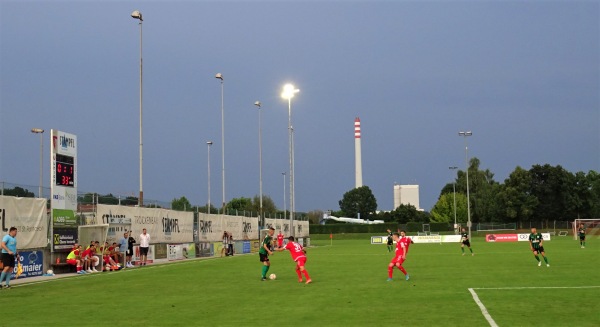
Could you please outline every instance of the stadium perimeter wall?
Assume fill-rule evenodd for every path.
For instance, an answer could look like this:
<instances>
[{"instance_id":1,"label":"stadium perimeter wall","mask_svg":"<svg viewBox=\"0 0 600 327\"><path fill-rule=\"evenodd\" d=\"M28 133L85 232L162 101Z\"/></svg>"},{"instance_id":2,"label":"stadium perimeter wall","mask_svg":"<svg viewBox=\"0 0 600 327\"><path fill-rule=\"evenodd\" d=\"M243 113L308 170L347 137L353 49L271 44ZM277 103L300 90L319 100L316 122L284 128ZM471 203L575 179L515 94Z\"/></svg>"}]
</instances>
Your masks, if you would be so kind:
<instances>
[{"instance_id":1,"label":"stadium perimeter wall","mask_svg":"<svg viewBox=\"0 0 600 327\"><path fill-rule=\"evenodd\" d=\"M73 243L80 243L77 227L104 224L109 224L107 239L98 241L118 242L125 231L130 231L137 241L144 227L151 236L151 245L155 259L182 260L195 257L220 256L223 247L222 238L224 230L232 234L235 253L240 254L257 252L260 247L258 218L237 216L200 214L159 208L146 208L112 205L97 205L94 212L73 212L67 217L49 215L46 206L46 199L32 198L22 198L0 195L0 219L5 233L10 226L17 227L18 250L20 254L19 259L23 266L24 272L20 278L39 276L60 263L64 263ZM273 219L265 219L266 228L272 226L283 231L286 236L293 227L297 240L307 246L310 242L308 221L294 221L291 227L289 220Z\"/></svg>"}]
</instances>

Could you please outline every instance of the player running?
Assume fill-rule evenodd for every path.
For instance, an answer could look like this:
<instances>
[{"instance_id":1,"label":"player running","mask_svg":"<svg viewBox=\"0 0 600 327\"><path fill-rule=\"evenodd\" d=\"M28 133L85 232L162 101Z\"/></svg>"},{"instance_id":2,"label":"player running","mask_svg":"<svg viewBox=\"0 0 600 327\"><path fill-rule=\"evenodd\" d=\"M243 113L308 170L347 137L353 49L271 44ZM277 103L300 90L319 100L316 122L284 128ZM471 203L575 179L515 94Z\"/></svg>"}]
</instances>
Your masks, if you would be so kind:
<instances>
[{"instance_id":1,"label":"player running","mask_svg":"<svg viewBox=\"0 0 600 327\"><path fill-rule=\"evenodd\" d=\"M392 235L393 235L390 229L387 229L388 234L387 241L387 246L388 252L391 252L393 249L393 239Z\"/></svg>"},{"instance_id":2,"label":"player running","mask_svg":"<svg viewBox=\"0 0 600 327\"><path fill-rule=\"evenodd\" d=\"M413 244L413 242L410 238L406 237L404 229L399 233L393 233L392 235L393 241L396 241L396 245L395 256L392 260L388 266L388 277L387 281L392 281L393 273L393 269L395 265L400 270L405 275L405 279L409 281L409 275L402 265L405 260L410 244Z\"/></svg>"},{"instance_id":3,"label":"player running","mask_svg":"<svg viewBox=\"0 0 600 327\"><path fill-rule=\"evenodd\" d=\"M278 248L283 247L284 235L283 235L281 230L280 230L277 236L277 242Z\"/></svg>"},{"instance_id":4,"label":"player running","mask_svg":"<svg viewBox=\"0 0 600 327\"><path fill-rule=\"evenodd\" d=\"M296 262L296 272L298 276L298 282L301 283L303 282L302 273L306 279L306 284L312 283L312 281L305 267L306 260L307 260L306 256L306 252L300 244L296 242L293 236L288 236L288 242L285 247L280 247L275 250L282 251L286 249L289 250L293 260Z\"/></svg>"},{"instance_id":5,"label":"player running","mask_svg":"<svg viewBox=\"0 0 600 327\"><path fill-rule=\"evenodd\" d=\"M581 248L585 248L586 229L583 224L580 224L580 228L578 229L578 233L580 241Z\"/></svg>"},{"instance_id":6,"label":"player running","mask_svg":"<svg viewBox=\"0 0 600 327\"><path fill-rule=\"evenodd\" d=\"M263 264L261 281L267 281L266 275L270 267L270 262L268 256L274 253L270 249L273 240L274 228L270 227L261 244L261 248L259 250L259 256L260 260Z\"/></svg>"},{"instance_id":7,"label":"player running","mask_svg":"<svg viewBox=\"0 0 600 327\"><path fill-rule=\"evenodd\" d=\"M470 244L469 235L466 231L465 228L462 228L461 233L461 249L463 257L465 255L464 246L466 245L469 249L473 257L474 255L474 254Z\"/></svg>"},{"instance_id":8,"label":"player running","mask_svg":"<svg viewBox=\"0 0 600 327\"><path fill-rule=\"evenodd\" d=\"M530 249L532 250L535 257L538 262L538 266L541 266L541 262L539 258L538 254L541 254L548 268L549 266L548 260L545 254L545 253L543 245L543 238L542 234L537 232L536 228L535 227L531 229L531 233L529 236Z\"/></svg>"}]
</instances>

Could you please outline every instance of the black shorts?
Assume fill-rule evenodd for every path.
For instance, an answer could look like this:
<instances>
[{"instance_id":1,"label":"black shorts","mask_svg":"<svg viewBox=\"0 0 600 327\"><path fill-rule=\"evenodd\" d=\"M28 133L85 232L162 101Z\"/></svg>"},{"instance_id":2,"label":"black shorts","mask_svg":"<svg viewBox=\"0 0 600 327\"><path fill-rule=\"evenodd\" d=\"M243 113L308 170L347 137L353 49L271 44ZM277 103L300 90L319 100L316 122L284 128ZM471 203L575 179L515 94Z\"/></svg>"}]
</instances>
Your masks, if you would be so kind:
<instances>
[{"instance_id":1,"label":"black shorts","mask_svg":"<svg viewBox=\"0 0 600 327\"><path fill-rule=\"evenodd\" d=\"M1 259L4 267L10 267L14 268L15 266L15 256L8 253L2 253Z\"/></svg>"},{"instance_id":2,"label":"black shorts","mask_svg":"<svg viewBox=\"0 0 600 327\"><path fill-rule=\"evenodd\" d=\"M268 254L265 254L259 253L260 262L267 262L269 261Z\"/></svg>"},{"instance_id":3,"label":"black shorts","mask_svg":"<svg viewBox=\"0 0 600 327\"><path fill-rule=\"evenodd\" d=\"M388 247L390 245L393 245L393 241L388 240L387 243Z\"/></svg>"},{"instance_id":4,"label":"black shorts","mask_svg":"<svg viewBox=\"0 0 600 327\"><path fill-rule=\"evenodd\" d=\"M580 238L580 241L585 241L585 235L583 236L578 237Z\"/></svg>"},{"instance_id":5,"label":"black shorts","mask_svg":"<svg viewBox=\"0 0 600 327\"><path fill-rule=\"evenodd\" d=\"M542 247L537 248L533 248L534 253L535 252L537 251L539 253L545 252L544 249L543 245Z\"/></svg>"},{"instance_id":6,"label":"black shorts","mask_svg":"<svg viewBox=\"0 0 600 327\"><path fill-rule=\"evenodd\" d=\"M462 241L462 244L468 246L466 247L470 247L470 241L468 240L464 241Z\"/></svg>"},{"instance_id":7,"label":"black shorts","mask_svg":"<svg viewBox=\"0 0 600 327\"><path fill-rule=\"evenodd\" d=\"M150 247L140 247L140 255L142 255L147 256L149 248Z\"/></svg>"},{"instance_id":8,"label":"black shorts","mask_svg":"<svg viewBox=\"0 0 600 327\"><path fill-rule=\"evenodd\" d=\"M132 256L133 254L133 248L128 248L126 252L126 256Z\"/></svg>"}]
</instances>

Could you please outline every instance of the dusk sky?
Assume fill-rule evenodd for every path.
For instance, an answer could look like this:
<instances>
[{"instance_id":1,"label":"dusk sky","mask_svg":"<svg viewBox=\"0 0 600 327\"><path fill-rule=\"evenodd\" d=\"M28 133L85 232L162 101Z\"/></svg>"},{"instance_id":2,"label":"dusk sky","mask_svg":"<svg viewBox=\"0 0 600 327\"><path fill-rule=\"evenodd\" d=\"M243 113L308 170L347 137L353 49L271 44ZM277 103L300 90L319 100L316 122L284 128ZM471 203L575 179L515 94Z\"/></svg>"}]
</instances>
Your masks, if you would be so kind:
<instances>
[{"instance_id":1,"label":"dusk sky","mask_svg":"<svg viewBox=\"0 0 600 327\"><path fill-rule=\"evenodd\" d=\"M137 196L139 188L139 25L130 15L135 9L143 13L144 202L168 201L185 195L194 206L207 204L207 141L211 141L211 204L221 205L221 85L215 74L224 74L226 200L238 197L252 197L259 194L258 113L254 101L262 101L263 194L270 196L279 208L283 207L283 172L288 172L288 106L280 96L284 83L293 83L300 91L292 101L292 122L295 133L296 210L339 210L338 202L354 185L354 119L359 116L362 122L363 183L372 189L380 210L393 210L393 183L420 185L420 206L429 212L444 185L455 178L448 166L465 167L464 139L457 132L469 130L474 133L468 140L469 155L480 159L482 169L489 169L500 183L518 166L528 169L535 164L561 165L570 172L600 170L600 2L594 1L132 1L0 1L0 181L31 186L36 195L39 176L39 137L29 131L35 127L44 129L44 186L49 188L49 129L57 129L78 136L78 192Z\"/></svg>"}]
</instances>

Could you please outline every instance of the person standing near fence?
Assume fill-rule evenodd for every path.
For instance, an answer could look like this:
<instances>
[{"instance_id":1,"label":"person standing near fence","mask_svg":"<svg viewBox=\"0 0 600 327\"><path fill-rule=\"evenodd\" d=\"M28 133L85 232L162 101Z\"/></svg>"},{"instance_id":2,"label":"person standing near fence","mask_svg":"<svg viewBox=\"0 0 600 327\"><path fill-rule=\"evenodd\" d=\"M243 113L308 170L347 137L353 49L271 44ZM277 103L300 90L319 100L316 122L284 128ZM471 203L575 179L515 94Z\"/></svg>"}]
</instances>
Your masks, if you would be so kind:
<instances>
[{"instance_id":1,"label":"person standing near fence","mask_svg":"<svg viewBox=\"0 0 600 327\"><path fill-rule=\"evenodd\" d=\"M228 233L228 251L227 251L229 256L233 256L234 254L234 242L233 238L232 233Z\"/></svg>"},{"instance_id":2,"label":"person standing near fence","mask_svg":"<svg viewBox=\"0 0 600 327\"><path fill-rule=\"evenodd\" d=\"M462 228L461 231L461 249L463 257L465 255L464 246L466 245L469 249L473 257L474 255L474 254L470 244L469 236L468 232L466 232L465 228Z\"/></svg>"},{"instance_id":3,"label":"person standing near fence","mask_svg":"<svg viewBox=\"0 0 600 327\"><path fill-rule=\"evenodd\" d=\"M145 266L147 261L147 257L149 249L150 241L150 234L148 234L146 229L144 227L142 234L140 234L140 247L139 245L140 251L140 266Z\"/></svg>"},{"instance_id":4,"label":"person standing near fence","mask_svg":"<svg viewBox=\"0 0 600 327\"><path fill-rule=\"evenodd\" d=\"M549 266L548 260L545 255L545 251L543 245L543 237L541 233L538 233L536 228L535 227L531 229L531 233L529 237L530 249L532 250L535 257L538 262L538 266L541 266L541 262L539 258L538 254L541 254L548 268Z\"/></svg>"},{"instance_id":5,"label":"person standing near fence","mask_svg":"<svg viewBox=\"0 0 600 327\"><path fill-rule=\"evenodd\" d=\"M393 235L390 229L387 229L388 234L387 239L387 246L388 252L392 252L393 248Z\"/></svg>"},{"instance_id":6,"label":"person standing near fence","mask_svg":"<svg viewBox=\"0 0 600 327\"><path fill-rule=\"evenodd\" d=\"M119 251L124 261L125 267L129 267L129 265L127 263L126 254L128 246L128 233L126 232L125 231L123 237L119 239L119 244L118 242L119 247Z\"/></svg>"},{"instance_id":7,"label":"person standing near fence","mask_svg":"<svg viewBox=\"0 0 600 327\"><path fill-rule=\"evenodd\" d=\"M132 268L130 267L134 267L132 260L134 245L136 242L136 241L133 237L130 230L128 240L128 246L126 254L126 258L127 262L126 266Z\"/></svg>"},{"instance_id":8,"label":"person standing near fence","mask_svg":"<svg viewBox=\"0 0 600 327\"><path fill-rule=\"evenodd\" d=\"M2 288L2 281L6 282L4 288L10 289L10 285L11 273L15 266L15 257L18 255L17 250L17 242L16 238L17 232L17 227L11 227L7 235L2 238L1 246L2 250L1 259L4 267L0 276L0 288Z\"/></svg>"},{"instance_id":9,"label":"person standing near fence","mask_svg":"<svg viewBox=\"0 0 600 327\"><path fill-rule=\"evenodd\" d=\"M585 248L586 230L586 229L584 226L584 224L580 224L580 226L578 230L579 240L580 238L580 244L581 248Z\"/></svg>"}]
</instances>

